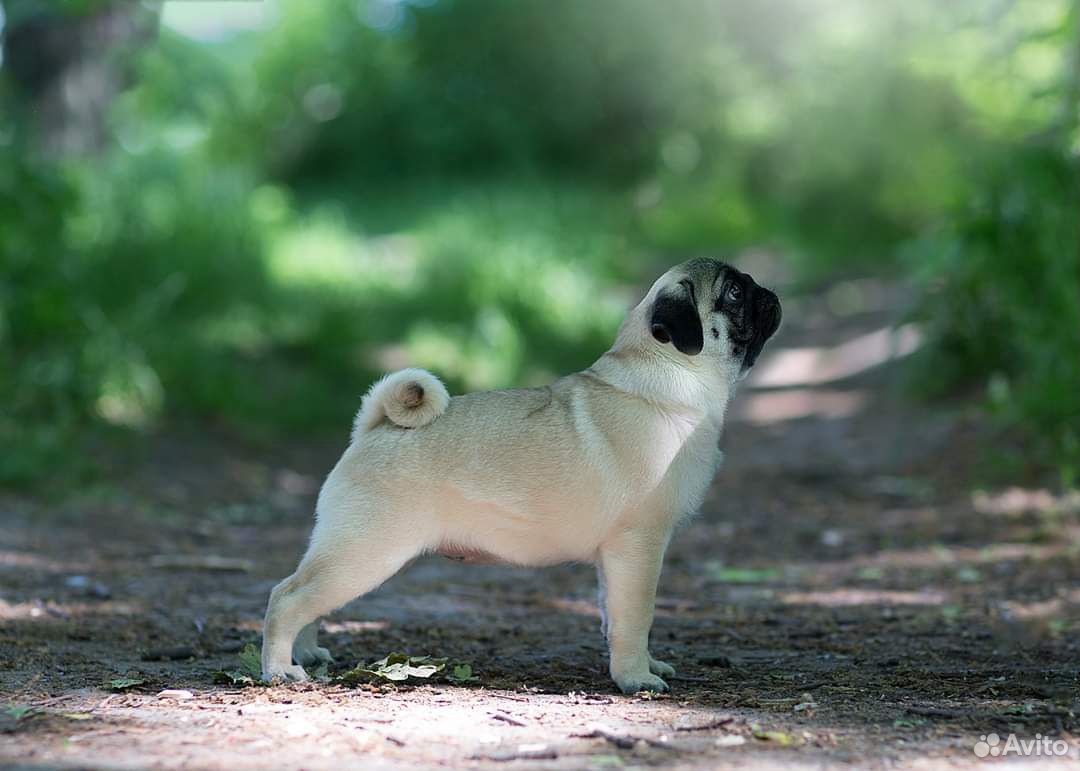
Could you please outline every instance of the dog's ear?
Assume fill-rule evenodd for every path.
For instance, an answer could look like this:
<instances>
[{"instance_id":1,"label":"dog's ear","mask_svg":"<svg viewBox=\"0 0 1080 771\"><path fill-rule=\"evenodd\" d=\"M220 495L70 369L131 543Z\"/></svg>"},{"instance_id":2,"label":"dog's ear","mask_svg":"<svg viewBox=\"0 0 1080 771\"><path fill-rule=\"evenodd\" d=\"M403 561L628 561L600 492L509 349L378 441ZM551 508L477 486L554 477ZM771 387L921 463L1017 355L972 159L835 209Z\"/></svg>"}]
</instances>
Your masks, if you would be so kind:
<instances>
[{"instance_id":1,"label":"dog's ear","mask_svg":"<svg viewBox=\"0 0 1080 771\"><path fill-rule=\"evenodd\" d=\"M652 335L661 343L671 342L681 353L693 356L700 353L704 345L702 324L696 308L689 298L670 293L663 293L658 296L653 306L650 327Z\"/></svg>"},{"instance_id":2,"label":"dog's ear","mask_svg":"<svg viewBox=\"0 0 1080 771\"><path fill-rule=\"evenodd\" d=\"M743 369L746 370L753 366L765 343L777 330L780 324L782 315L780 303L777 296L771 291L760 287L755 291L752 321L753 327L753 336L749 344L744 358Z\"/></svg>"}]
</instances>

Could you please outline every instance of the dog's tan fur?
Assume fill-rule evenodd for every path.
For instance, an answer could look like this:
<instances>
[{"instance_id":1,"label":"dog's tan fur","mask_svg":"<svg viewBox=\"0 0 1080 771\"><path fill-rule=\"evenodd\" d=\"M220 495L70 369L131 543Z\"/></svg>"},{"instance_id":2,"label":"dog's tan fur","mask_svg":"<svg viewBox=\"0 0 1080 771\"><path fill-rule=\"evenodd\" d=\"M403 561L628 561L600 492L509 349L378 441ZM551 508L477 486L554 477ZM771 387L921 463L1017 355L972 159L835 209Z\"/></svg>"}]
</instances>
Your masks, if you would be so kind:
<instances>
[{"instance_id":1,"label":"dog's tan fur","mask_svg":"<svg viewBox=\"0 0 1080 771\"><path fill-rule=\"evenodd\" d=\"M727 404L744 369L727 336L727 317L713 310L719 262L698 260L674 268L659 279L623 323L614 346L591 367L540 389L485 392L450 398L434 376L421 370L406 370L381 380L364 400L350 445L321 488L310 545L296 572L273 589L264 627L263 678L306 679L302 665L330 659L328 651L315 645L318 617L381 584L415 556L426 552L493 559L518 565L543 565L566 561L597 563L605 631L610 647L610 674L623 691L667 690L660 676L674 674L672 667L649 656L648 645L655 591L665 549L676 525L699 507L721 458L718 442ZM705 335L703 351L687 356L650 333L650 314L658 292L685 291L685 279L692 282Z\"/></svg>"}]
</instances>

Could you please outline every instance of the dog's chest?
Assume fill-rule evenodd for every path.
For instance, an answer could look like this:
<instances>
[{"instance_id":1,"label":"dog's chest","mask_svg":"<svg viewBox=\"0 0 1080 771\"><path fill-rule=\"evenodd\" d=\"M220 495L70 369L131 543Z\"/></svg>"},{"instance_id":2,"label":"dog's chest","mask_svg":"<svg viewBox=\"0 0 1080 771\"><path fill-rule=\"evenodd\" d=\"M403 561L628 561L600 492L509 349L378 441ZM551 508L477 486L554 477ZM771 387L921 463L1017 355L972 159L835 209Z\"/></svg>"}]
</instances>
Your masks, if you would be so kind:
<instances>
[{"instance_id":1,"label":"dog's chest","mask_svg":"<svg viewBox=\"0 0 1080 771\"><path fill-rule=\"evenodd\" d=\"M617 501L616 508L624 510L642 507L654 510L661 509L676 517L694 512L700 505L723 457L718 447L719 429L709 424L696 424L672 420L652 423L649 430L640 429L613 445L613 451L607 460L614 467L605 475L610 497Z\"/></svg>"},{"instance_id":2,"label":"dog's chest","mask_svg":"<svg viewBox=\"0 0 1080 771\"><path fill-rule=\"evenodd\" d=\"M695 513L701 505L722 460L722 453L718 447L719 433L712 431L698 433L689 437L681 450L672 461L665 482L672 512L677 518Z\"/></svg>"}]
</instances>

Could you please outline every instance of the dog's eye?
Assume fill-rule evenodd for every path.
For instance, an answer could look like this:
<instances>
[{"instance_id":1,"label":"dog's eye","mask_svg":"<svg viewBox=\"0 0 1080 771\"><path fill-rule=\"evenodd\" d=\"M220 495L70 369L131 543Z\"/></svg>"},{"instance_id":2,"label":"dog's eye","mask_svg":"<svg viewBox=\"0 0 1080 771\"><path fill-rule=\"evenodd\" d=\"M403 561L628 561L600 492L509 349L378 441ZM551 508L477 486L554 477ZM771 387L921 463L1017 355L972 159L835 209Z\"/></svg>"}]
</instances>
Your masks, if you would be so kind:
<instances>
[{"instance_id":1,"label":"dog's eye","mask_svg":"<svg viewBox=\"0 0 1080 771\"><path fill-rule=\"evenodd\" d=\"M730 302L737 303L741 301L743 296L743 290L737 283L733 282L728 285L725 291L725 299Z\"/></svg>"}]
</instances>

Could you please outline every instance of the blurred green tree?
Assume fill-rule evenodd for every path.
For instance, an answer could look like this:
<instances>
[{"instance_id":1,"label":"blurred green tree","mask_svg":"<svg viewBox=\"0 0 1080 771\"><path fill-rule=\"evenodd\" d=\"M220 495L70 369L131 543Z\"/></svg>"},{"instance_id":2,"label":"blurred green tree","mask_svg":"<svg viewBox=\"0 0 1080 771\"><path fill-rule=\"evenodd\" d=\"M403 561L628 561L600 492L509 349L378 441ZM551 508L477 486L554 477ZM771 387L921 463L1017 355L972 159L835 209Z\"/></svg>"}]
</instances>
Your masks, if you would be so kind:
<instances>
[{"instance_id":1,"label":"blurred green tree","mask_svg":"<svg viewBox=\"0 0 1080 771\"><path fill-rule=\"evenodd\" d=\"M43 450L0 461L0 478L31 478L47 453L101 425L143 428L188 416L218 420L247 433L342 424L369 378L405 360L436 366L460 389L533 382L589 360L610 336L626 298L620 290L652 253L727 252L755 244L775 248L804 280L854 271L905 273L920 286L929 337L919 378L935 394L977 386L1005 430L1025 436L1032 468L1075 469L1080 460L1077 356L1077 105L1076 7L1070 0L916 0L868 5L856 0L741 0L737 2L622 0L336 0L267 4L261 27L220 40L197 40L157 24L157 7L118 0L5 0L0 78L0 387L0 435ZM162 14L203 14L200 4L170 3Z\"/></svg>"}]
</instances>

